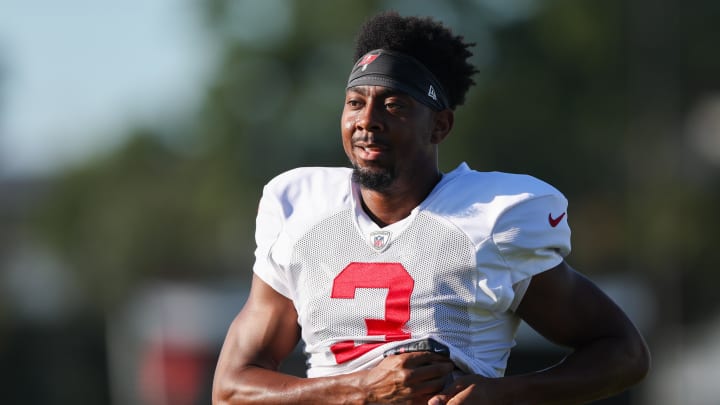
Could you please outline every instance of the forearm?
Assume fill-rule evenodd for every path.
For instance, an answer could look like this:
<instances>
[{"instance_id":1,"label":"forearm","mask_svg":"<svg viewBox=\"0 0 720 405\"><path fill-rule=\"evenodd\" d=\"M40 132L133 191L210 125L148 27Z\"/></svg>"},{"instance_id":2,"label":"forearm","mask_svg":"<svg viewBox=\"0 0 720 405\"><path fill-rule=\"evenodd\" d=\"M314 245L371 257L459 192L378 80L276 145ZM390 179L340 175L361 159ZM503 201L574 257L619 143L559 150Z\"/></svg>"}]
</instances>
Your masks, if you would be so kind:
<instances>
[{"instance_id":1,"label":"forearm","mask_svg":"<svg viewBox=\"0 0 720 405\"><path fill-rule=\"evenodd\" d=\"M289 375L259 367L249 366L231 376L220 376L216 379L213 389L213 405L260 404L317 404L321 399L324 404L367 404L366 394L361 388L362 372L323 378L303 378Z\"/></svg>"},{"instance_id":2,"label":"forearm","mask_svg":"<svg viewBox=\"0 0 720 405\"><path fill-rule=\"evenodd\" d=\"M510 377L500 383L504 395L508 393L507 386L511 388L515 400L507 403L540 403L563 404L585 403L619 393L642 379L649 369L650 357L647 347L642 336L619 306L592 282L572 269L567 263L563 262L554 268L534 277L517 311L520 317L548 340L573 348L573 352L562 362L548 369L529 374Z\"/></svg>"},{"instance_id":3,"label":"forearm","mask_svg":"<svg viewBox=\"0 0 720 405\"><path fill-rule=\"evenodd\" d=\"M507 403L519 404L580 404L611 396L621 392L644 378L649 368L649 354L643 341L626 342L621 338L609 338L599 339L585 346L579 348L558 364L542 371L505 378L502 384L507 387L508 398L513 399Z\"/></svg>"}]
</instances>

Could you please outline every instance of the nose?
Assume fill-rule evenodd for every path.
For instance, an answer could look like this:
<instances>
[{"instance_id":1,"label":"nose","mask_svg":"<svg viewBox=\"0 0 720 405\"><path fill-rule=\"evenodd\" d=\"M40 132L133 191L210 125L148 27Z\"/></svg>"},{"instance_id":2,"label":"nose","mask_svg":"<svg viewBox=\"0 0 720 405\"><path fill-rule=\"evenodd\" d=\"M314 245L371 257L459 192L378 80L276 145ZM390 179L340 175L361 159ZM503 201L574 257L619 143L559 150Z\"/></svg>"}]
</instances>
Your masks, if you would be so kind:
<instances>
[{"instance_id":1,"label":"nose","mask_svg":"<svg viewBox=\"0 0 720 405\"><path fill-rule=\"evenodd\" d=\"M365 105L358 113L355 124L356 129L368 132L379 132L384 129L384 125L382 115L382 111L377 107L375 102L371 100L368 100Z\"/></svg>"}]
</instances>

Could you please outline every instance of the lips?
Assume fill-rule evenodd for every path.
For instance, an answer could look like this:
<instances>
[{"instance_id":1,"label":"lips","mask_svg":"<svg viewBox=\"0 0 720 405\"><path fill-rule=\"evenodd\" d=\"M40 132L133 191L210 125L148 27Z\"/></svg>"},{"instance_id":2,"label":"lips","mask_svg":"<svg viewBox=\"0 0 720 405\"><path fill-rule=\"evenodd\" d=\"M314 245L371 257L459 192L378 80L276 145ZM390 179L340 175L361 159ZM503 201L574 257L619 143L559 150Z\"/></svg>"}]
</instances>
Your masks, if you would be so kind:
<instances>
[{"instance_id":1,"label":"lips","mask_svg":"<svg viewBox=\"0 0 720 405\"><path fill-rule=\"evenodd\" d=\"M386 153L387 149L386 147L375 144L357 144L353 147L355 147L358 158L365 160L375 160L380 158Z\"/></svg>"}]
</instances>

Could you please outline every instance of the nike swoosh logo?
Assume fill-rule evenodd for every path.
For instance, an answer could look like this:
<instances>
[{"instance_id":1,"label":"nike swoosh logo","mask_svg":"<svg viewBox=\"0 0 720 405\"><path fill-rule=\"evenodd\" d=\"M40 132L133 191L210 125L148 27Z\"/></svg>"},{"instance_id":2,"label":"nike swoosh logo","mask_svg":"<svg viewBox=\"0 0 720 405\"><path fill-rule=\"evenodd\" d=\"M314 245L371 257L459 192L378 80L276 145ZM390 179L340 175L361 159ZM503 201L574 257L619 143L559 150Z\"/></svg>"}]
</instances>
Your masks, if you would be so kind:
<instances>
[{"instance_id":1,"label":"nike swoosh logo","mask_svg":"<svg viewBox=\"0 0 720 405\"><path fill-rule=\"evenodd\" d=\"M553 228L557 226L561 221L564 217L566 213L564 212L556 218L553 218L551 212L548 216L548 220L550 224Z\"/></svg>"}]
</instances>

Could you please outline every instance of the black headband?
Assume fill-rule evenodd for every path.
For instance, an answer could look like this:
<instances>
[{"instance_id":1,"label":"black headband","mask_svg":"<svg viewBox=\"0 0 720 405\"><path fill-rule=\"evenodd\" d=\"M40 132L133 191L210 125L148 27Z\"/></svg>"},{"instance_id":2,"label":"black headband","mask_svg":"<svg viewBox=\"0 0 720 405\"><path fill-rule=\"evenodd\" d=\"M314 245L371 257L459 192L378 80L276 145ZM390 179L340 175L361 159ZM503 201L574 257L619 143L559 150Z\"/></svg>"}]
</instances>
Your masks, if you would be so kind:
<instances>
[{"instance_id":1,"label":"black headband","mask_svg":"<svg viewBox=\"0 0 720 405\"><path fill-rule=\"evenodd\" d=\"M449 107L443 88L433 74L421 63L412 57L398 52L381 49L377 49L369 52L359 59L354 66L348 79L347 88L363 85L376 85L395 89L408 94L418 101L436 111L441 111Z\"/></svg>"}]
</instances>

